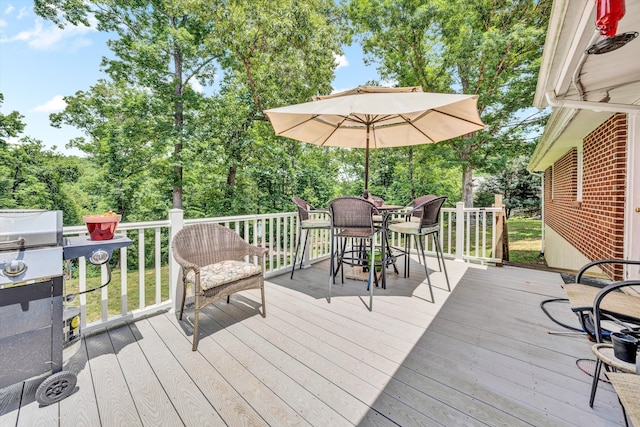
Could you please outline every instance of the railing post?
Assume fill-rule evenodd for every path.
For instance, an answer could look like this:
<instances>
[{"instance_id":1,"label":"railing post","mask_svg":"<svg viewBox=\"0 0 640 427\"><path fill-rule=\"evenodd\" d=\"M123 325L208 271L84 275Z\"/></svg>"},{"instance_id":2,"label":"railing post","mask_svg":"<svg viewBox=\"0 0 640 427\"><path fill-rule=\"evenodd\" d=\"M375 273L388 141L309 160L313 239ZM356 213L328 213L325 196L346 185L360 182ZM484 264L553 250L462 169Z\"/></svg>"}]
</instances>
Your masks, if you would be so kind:
<instances>
[{"instance_id":1,"label":"railing post","mask_svg":"<svg viewBox=\"0 0 640 427\"><path fill-rule=\"evenodd\" d=\"M456 202L456 236L455 259L457 261L464 261L464 245L465 227L464 202Z\"/></svg>"},{"instance_id":2,"label":"railing post","mask_svg":"<svg viewBox=\"0 0 640 427\"><path fill-rule=\"evenodd\" d=\"M184 214L182 209L171 209L169 212L169 220L170 224L169 229L169 277L170 279L169 294L170 299L174 302L174 308L178 309L177 305L181 303L181 294L179 299L176 290L182 291L179 274L180 270L180 266L175 260L172 254L171 243L174 237L184 226Z\"/></svg>"},{"instance_id":3,"label":"railing post","mask_svg":"<svg viewBox=\"0 0 640 427\"><path fill-rule=\"evenodd\" d=\"M501 194L494 194L494 207L500 208L500 212L496 213L496 225L495 223L496 231L496 236L495 247L493 248L494 258L501 260L508 260L508 248L505 244L507 241L507 236L505 233L505 222L506 216Z\"/></svg>"}]
</instances>

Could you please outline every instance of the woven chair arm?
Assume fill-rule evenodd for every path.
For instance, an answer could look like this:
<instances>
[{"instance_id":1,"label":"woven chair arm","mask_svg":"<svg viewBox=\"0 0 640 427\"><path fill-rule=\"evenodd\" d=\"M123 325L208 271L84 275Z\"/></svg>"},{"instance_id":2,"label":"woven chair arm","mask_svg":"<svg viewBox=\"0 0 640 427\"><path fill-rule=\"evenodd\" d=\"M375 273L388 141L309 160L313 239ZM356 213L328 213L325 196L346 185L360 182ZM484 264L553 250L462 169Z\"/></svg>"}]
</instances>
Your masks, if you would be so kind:
<instances>
[{"instance_id":1,"label":"woven chair arm","mask_svg":"<svg viewBox=\"0 0 640 427\"><path fill-rule=\"evenodd\" d=\"M193 269L196 273L199 272L200 266L183 258L176 250L173 250L173 255L177 263L182 267L186 275L186 271Z\"/></svg>"},{"instance_id":2,"label":"woven chair arm","mask_svg":"<svg viewBox=\"0 0 640 427\"><path fill-rule=\"evenodd\" d=\"M268 253L268 249L247 243L247 254L250 255L255 256L262 257Z\"/></svg>"}]
</instances>

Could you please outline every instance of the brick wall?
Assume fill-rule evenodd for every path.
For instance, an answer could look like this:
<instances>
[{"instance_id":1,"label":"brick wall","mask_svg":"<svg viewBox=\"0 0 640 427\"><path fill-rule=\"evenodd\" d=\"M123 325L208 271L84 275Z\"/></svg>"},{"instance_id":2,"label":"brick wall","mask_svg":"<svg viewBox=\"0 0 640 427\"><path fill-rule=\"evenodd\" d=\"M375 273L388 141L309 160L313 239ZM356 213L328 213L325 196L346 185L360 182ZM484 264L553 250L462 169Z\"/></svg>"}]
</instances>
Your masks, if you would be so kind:
<instances>
[{"instance_id":1,"label":"brick wall","mask_svg":"<svg viewBox=\"0 0 640 427\"><path fill-rule=\"evenodd\" d=\"M627 125L627 115L617 113L586 137L583 141L583 183L582 202L577 202L577 176L578 154L575 148L569 151L545 172L545 223L591 260L623 257L624 221ZM619 280L622 276L622 268L618 266L607 266L602 268L612 279Z\"/></svg>"}]
</instances>

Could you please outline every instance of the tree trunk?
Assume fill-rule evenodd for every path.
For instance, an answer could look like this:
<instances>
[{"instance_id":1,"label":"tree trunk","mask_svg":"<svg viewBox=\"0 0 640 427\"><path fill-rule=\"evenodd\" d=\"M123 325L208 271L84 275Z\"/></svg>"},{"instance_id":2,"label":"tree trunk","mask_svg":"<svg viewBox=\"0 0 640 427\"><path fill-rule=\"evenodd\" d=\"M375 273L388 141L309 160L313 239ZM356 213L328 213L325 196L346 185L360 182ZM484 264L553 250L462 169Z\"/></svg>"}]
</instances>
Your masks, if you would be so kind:
<instances>
[{"instance_id":1,"label":"tree trunk","mask_svg":"<svg viewBox=\"0 0 640 427\"><path fill-rule=\"evenodd\" d=\"M473 182L472 165L468 164L464 166L462 177L462 200L464 204L464 207L473 207Z\"/></svg>"},{"instance_id":2,"label":"tree trunk","mask_svg":"<svg viewBox=\"0 0 640 427\"><path fill-rule=\"evenodd\" d=\"M183 179L183 169L181 163L181 158L182 144L178 143L175 147L174 152L176 160L176 164L174 167L174 176L173 201L173 209L182 209L183 191L182 181Z\"/></svg>"},{"instance_id":3,"label":"tree trunk","mask_svg":"<svg viewBox=\"0 0 640 427\"><path fill-rule=\"evenodd\" d=\"M174 68L175 88L174 88L176 99L174 103L174 118L175 134L182 136L184 124L184 109L183 96L184 92L183 71L183 54L178 44L174 44ZM181 154L183 146L182 140L178 140L175 145L174 150L174 168L173 209L182 209L183 193L183 171Z\"/></svg>"}]
</instances>

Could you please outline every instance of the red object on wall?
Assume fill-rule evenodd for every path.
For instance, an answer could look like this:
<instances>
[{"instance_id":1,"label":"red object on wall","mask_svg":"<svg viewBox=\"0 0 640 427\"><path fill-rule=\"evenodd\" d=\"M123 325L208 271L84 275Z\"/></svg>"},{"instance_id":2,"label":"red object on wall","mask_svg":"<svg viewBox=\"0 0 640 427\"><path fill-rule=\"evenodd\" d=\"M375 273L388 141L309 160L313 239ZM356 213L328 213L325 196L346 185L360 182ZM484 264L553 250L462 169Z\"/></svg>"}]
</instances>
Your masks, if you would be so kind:
<instances>
[{"instance_id":1,"label":"red object on wall","mask_svg":"<svg viewBox=\"0 0 640 427\"><path fill-rule=\"evenodd\" d=\"M600 34L606 37L610 37L615 35L617 30L618 21L621 20L625 13L625 4L624 0L595 0L597 4L596 7L596 27L600 30Z\"/></svg>"}]
</instances>

